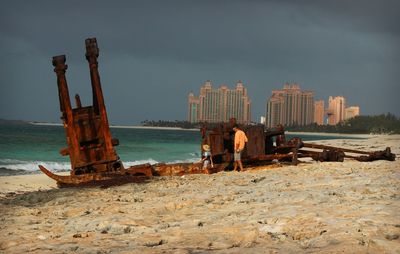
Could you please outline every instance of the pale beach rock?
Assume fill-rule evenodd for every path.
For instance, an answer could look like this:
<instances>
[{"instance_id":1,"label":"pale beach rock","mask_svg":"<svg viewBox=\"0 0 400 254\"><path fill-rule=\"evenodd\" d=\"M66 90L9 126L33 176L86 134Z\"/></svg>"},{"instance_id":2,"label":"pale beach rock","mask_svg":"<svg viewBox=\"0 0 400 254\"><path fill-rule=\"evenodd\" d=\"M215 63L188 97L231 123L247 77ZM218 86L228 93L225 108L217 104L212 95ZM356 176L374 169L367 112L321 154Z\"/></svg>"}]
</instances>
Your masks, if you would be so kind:
<instances>
[{"instance_id":1,"label":"pale beach rock","mask_svg":"<svg viewBox=\"0 0 400 254\"><path fill-rule=\"evenodd\" d=\"M38 235L37 238L41 240L46 240L47 238L46 237L42 235Z\"/></svg>"}]
</instances>

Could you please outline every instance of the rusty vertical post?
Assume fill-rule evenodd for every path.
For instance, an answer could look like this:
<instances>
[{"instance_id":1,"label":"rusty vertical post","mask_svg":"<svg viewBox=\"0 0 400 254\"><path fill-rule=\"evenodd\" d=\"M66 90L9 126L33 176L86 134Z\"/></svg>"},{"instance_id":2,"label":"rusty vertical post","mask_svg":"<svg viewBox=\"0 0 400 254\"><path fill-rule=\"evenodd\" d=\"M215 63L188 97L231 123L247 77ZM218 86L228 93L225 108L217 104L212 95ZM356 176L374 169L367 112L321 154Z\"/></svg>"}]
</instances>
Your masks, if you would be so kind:
<instances>
[{"instance_id":1,"label":"rusty vertical post","mask_svg":"<svg viewBox=\"0 0 400 254\"><path fill-rule=\"evenodd\" d=\"M65 55L58 56L54 56L52 63L54 67L54 71L57 76L57 83L59 92L60 108L62 115L63 122L66 127L67 137L67 141L69 148L70 146L69 152L76 154L76 150L79 146L76 133L73 127L74 121L72 109L69 94L65 73L68 67L65 63L66 59ZM71 154L70 155L71 160L73 160L77 157ZM75 163L70 163L73 165Z\"/></svg>"},{"instance_id":2,"label":"rusty vertical post","mask_svg":"<svg viewBox=\"0 0 400 254\"><path fill-rule=\"evenodd\" d=\"M298 158L298 148L296 147L292 149L292 163L293 165L297 165L299 163Z\"/></svg>"},{"instance_id":3,"label":"rusty vertical post","mask_svg":"<svg viewBox=\"0 0 400 254\"><path fill-rule=\"evenodd\" d=\"M103 130L104 139L106 150L106 155L107 159L115 159L115 152L113 148L111 135L103 96L101 86L100 78L98 70L98 65L97 58L99 55L99 50L96 38L89 38L85 40L86 48L86 58L89 64L91 81L93 97L93 105L95 113L99 115L101 119Z\"/></svg>"}]
</instances>

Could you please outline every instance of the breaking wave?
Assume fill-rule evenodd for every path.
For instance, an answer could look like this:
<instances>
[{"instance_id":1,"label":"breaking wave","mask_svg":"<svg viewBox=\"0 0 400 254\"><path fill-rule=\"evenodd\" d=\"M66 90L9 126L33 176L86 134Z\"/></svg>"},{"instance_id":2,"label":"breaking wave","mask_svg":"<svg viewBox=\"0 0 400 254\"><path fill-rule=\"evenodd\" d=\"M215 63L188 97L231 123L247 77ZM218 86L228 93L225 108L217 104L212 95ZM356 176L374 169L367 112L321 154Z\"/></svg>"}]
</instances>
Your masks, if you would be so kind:
<instances>
[{"instance_id":1,"label":"breaking wave","mask_svg":"<svg viewBox=\"0 0 400 254\"><path fill-rule=\"evenodd\" d=\"M122 161L124 166L124 167L128 167L137 165L149 163L150 164L155 164L159 163L158 161L150 158L148 159L143 160L129 161Z\"/></svg>"},{"instance_id":2,"label":"breaking wave","mask_svg":"<svg viewBox=\"0 0 400 254\"><path fill-rule=\"evenodd\" d=\"M27 161L8 159L0 159L0 169L12 170L21 171L32 172L39 171L38 165L42 165L47 168L53 171L59 172L60 171L66 171L70 169L70 162L62 162L40 161Z\"/></svg>"}]
</instances>

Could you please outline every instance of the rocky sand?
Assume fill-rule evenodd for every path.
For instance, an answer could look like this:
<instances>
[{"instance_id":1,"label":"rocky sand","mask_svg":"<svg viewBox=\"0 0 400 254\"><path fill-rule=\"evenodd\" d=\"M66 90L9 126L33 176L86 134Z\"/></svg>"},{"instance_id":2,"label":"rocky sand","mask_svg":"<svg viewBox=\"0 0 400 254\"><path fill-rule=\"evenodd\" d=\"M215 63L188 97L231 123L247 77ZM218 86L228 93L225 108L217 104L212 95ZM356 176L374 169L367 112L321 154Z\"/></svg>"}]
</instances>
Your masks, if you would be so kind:
<instances>
[{"instance_id":1,"label":"rocky sand","mask_svg":"<svg viewBox=\"0 0 400 254\"><path fill-rule=\"evenodd\" d=\"M144 183L105 188L81 188L57 189L52 180L43 175L31 175L0 177L0 253L209 253L400 253L400 162L378 161L368 163L347 160L343 163L307 161L297 166L279 164L254 168L247 168L246 172L223 172L211 175L188 175L180 177L155 177ZM319 143L364 150L381 150L389 146L399 159L400 153L400 135L377 136L366 139L328 140Z\"/></svg>"}]
</instances>

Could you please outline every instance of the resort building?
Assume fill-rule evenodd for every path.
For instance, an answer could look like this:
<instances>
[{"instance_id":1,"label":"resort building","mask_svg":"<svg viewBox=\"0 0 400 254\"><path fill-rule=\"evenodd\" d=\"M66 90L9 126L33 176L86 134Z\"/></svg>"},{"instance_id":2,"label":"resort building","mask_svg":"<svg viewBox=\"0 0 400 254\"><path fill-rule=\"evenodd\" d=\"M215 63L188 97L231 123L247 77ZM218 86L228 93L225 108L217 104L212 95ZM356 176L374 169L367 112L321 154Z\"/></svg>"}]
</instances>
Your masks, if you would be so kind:
<instances>
[{"instance_id":1,"label":"resort building","mask_svg":"<svg viewBox=\"0 0 400 254\"><path fill-rule=\"evenodd\" d=\"M325 104L323 100L317 100L319 101L315 101L314 106L314 122L319 125L324 125L325 109Z\"/></svg>"},{"instance_id":2,"label":"resort building","mask_svg":"<svg viewBox=\"0 0 400 254\"><path fill-rule=\"evenodd\" d=\"M247 90L244 87L242 82L238 81L235 89L230 89L225 85L223 85L217 89L212 88L211 81L206 81L204 85L200 89L200 93L197 98L191 91L188 96L188 121L192 123L203 122L213 123L228 122L230 118L236 118L237 123L248 124L251 122L251 102L247 94Z\"/></svg>"},{"instance_id":3,"label":"resort building","mask_svg":"<svg viewBox=\"0 0 400 254\"><path fill-rule=\"evenodd\" d=\"M346 120L354 117L360 115L360 110L359 106L352 106L345 109L345 118Z\"/></svg>"},{"instance_id":4,"label":"resort building","mask_svg":"<svg viewBox=\"0 0 400 254\"><path fill-rule=\"evenodd\" d=\"M199 98L194 96L194 95L191 91L188 96L188 120L190 123L194 123L198 122L200 106L199 107L200 102Z\"/></svg>"},{"instance_id":5,"label":"resort building","mask_svg":"<svg viewBox=\"0 0 400 254\"><path fill-rule=\"evenodd\" d=\"M302 126L310 124L314 122L314 92L310 91L302 91L299 85L295 83L291 85L288 83L286 83L282 90L273 90L271 98L267 101L266 108L266 126L269 128L275 127L276 125L281 124L285 126L298 125Z\"/></svg>"},{"instance_id":6,"label":"resort building","mask_svg":"<svg viewBox=\"0 0 400 254\"><path fill-rule=\"evenodd\" d=\"M338 96L334 97L330 96L328 102L327 117L328 115L328 124L331 125L335 125L344 120L345 120L345 115L346 101L344 97L342 96Z\"/></svg>"}]
</instances>

